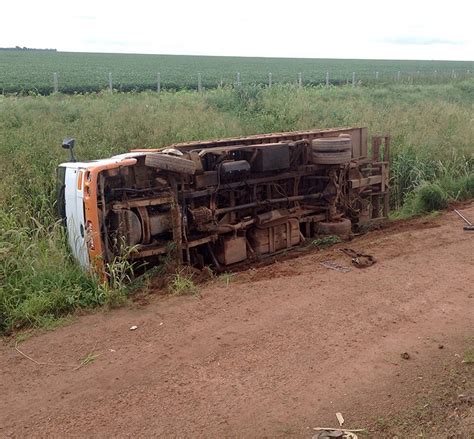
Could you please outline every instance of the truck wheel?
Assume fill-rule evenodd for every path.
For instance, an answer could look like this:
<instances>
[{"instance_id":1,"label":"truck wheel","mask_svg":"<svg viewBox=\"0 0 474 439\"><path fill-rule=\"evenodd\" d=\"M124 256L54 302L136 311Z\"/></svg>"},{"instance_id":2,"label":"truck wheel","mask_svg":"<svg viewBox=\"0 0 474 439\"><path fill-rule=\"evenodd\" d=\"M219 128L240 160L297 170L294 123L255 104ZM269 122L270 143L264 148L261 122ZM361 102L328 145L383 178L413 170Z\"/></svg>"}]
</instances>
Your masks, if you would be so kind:
<instances>
[{"instance_id":1,"label":"truck wheel","mask_svg":"<svg viewBox=\"0 0 474 439\"><path fill-rule=\"evenodd\" d=\"M344 218L339 221L331 222L321 222L317 223L317 233L321 235L334 235L338 236L342 239L345 240L349 239L351 232L351 228L352 224L349 219Z\"/></svg>"},{"instance_id":2,"label":"truck wheel","mask_svg":"<svg viewBox=\"0 0 474 439\"><path fill-rule=\"evenodd\" d=\"M352 148L352 142L350 137L343 137L335 137L314 139L312 142L312 151L317 152L335 152L350 151Z\"/></svg>"},{"instance_id":3,"label":"truck wheel","mask_svg":"<svg viewBox=\"0 0 474 439\"><path fill-rule=\"evenodd\" d=\"M318 152L312 151L312 162L316 164L342 164L350 162L352 157L352 154L350 150L339 152Z\"/></svg>"}]
</instances>

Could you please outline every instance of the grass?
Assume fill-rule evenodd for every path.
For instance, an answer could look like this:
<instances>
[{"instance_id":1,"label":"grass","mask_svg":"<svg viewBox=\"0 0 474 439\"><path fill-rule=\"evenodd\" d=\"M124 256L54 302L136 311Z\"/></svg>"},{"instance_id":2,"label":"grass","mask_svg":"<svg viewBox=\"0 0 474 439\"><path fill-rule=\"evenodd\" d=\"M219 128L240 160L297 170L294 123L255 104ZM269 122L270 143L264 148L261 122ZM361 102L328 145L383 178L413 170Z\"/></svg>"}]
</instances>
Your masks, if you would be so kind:
<instances>
[{"instance_id":1,"label":"grass","mask_svg":"<svg viewBox=\"0 0 474 439\"><path fill-rule=\"evenodd\" d=\"M401 71L400 82L420 84L458 81L472 76L474 69L474 62L452 61L351 60L337 59L305 59L259 58L166 55L113 54L19 51L0 51L0 63L2 70L0 77L0 91L7 93L34 93L47 94L53 92L53 71L58 74L59 90L64 93L85 92L96 92L108 88L108 74L112 72L113 86L120 91L133 91L156 90L157 72L161 73L161 88L170 90L197 89L198 71L201 75L203 88L211 88L233 86L236 82L236 72L240 72L241 84L268 84L268 73L272 73L273 84L295 84L300 72L305 85L315 85L325 83L327 71L330 75L331 84L339 84L352 81L352 72L356 72L356 81L364 84L375 83L375 71L379 72L378 84L394 83L397 79L398 70ZM456 78L451 77L454 70Z\"/></svg>"},{"instance_id":2,"label":"grass","mask_svg":"<svg viewBox=\"0 0 474 439\"><path fill-rule=\"evenodd\" d=\"M87 365L91 363L97 359L101 354L92 352L89 352L80 362L80 366L78 367L82 367Z\"/></svg>"},{"instance_id":3,"label":"grass","mask_svg":"<svg viewBox=\"0 0 474 439\"><path fill-rule=\"evenodd\" d=\"M474 198L474 80L450 84L418 86L393 85L382 88L361 87L299 88L294 86L276 85L270 89L258 86L211 90L200 94L188 91L155 93L129 93L11 97L0 96L0 253L0 332L7 333L22 327L44 326L78 309L113 305L124 301L133 288L128 282L128 267L119 259L113 264L111 285L106 287L78 267L69 255L64 233L58 221L55 209L55 169L58 164L67 160L67 153L59 147L63 138L72 136L77 138L77 155L79 159L96 159L127 151L132 148L159 147L175 142L268 132L353 125L368 126L370 133L390 133L392 137L391 171L392 175L392 208L413 215L444 207L446 201ZM186 276L175 278L176 291L194 291Z\"/></svg>"},{"instance_id":4,"label":"grass","mask_svg":"<svg viewBox=\"0 0 474 439\"><path fill-rule=\"evenodd\" d=\"M339 236L333 235L328 235L330 236L325 236L314 240L312 241L312 245L319 248L320 249L324 249L332 246L336 244L341 242L341 238Z\"/></svg>"},{"instance_id":5,"label":"grass","mask_svg":"<svg viewBox=\"0 0 474 439\"><path fill-rule=\"evenodd\" d=\"M472 365L474 364L474 348L470 348L465 350L463 357L463 363L467 364Z\"/></svg>"},{"instance_id":6,"label":"grass","mask_svg":"<svg viewBox=\"0 0 474 439\"><path fill-rule=\"evenodd\" d=\"M235 276L235 273L228 272L224 272L219 275L219 280L223 282L228 287Z\"/></svg>"},{"instance_id":7,"label":"grass","mask_svg":"<svg viewBox=\"0 0 474 439\"><path fill-rule=\"evenodd\" d=\"M195 295L198 293L198 289L196 285L193 280L192 275L188 273L183 269L181 269L171 275L168 284L168 289L171 295L179 296L182 295Z\"/></svg>"}]
</instances>

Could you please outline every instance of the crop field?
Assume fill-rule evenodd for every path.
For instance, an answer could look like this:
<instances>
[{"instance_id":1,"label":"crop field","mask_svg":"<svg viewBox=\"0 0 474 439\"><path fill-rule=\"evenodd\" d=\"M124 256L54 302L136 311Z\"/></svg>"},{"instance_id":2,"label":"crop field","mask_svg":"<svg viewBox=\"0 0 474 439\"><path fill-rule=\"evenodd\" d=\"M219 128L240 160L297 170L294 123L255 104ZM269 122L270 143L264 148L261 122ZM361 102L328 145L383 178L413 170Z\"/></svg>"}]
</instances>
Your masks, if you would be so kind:
<instances>
[{"instance_id":1,"label":"crop field","mask_svg":"<svg viewBox=\"0 0 474 439\"><path fill-rule=\"evenodd\" d=\"M122 91L156 90L159 72L161 90L198 89L198 76L200 75L202 88L216 88L236 85L240 79L241 85L268 84L270 72L272 84L294 84L298 82L300 73L302 85L314 85L325 84L327 72L331 84L355 83L364 85L377 83L382 84L397 82L411 84L429 84L461 81L473 76L474 62L446 61L353 60L327 59L252 58L195 56L80 53L27 51L0 51L0 90L4 93L30 93L49 94L54 90L53 74L57 73L59 91L65 93L101 91L109 86L109 73L111 73L113 88Z\"/></svg>"}]
</instances>

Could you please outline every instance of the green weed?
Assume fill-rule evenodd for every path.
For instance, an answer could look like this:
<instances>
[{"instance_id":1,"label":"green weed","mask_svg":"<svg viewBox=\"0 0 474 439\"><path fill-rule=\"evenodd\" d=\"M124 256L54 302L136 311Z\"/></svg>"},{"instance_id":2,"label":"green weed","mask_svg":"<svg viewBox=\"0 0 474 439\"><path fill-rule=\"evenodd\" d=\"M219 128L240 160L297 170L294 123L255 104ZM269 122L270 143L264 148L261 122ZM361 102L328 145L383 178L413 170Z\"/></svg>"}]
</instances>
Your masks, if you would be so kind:
<instances>
[{"instance_id":1,"label":"green weed","mask_svg":"<svg viewBox=\"0 0 474 439\"><path fill-rule=\"evenodd\" d=\"M448 197L445 191L436 183L423 183L410 194L402 211L411 215L419 215L428 213L446 208L448 203Z\"/></svg>"},{"instance_id":2,"label":"green weed","mask_svg":"<svg viewBox=\"0 0 474 439\"><path fill-rule=\"evenodd\" d=\"M219 275L219 280L223 282L226 286L230 286L229 285L234 277L235 277L235 273L224 272Z\"/></svg>"},{"instance_id":3,"label":"green weed","mask_svg":"<svg viewBox=\"0 0 474 439\"><path fill-rule=\"evenodd\" d=\"M87 365L95 361L101 354L90 352L82 359L81 358L80 365L77 367L79 368Z\"/></svg>"},{"instance_id":4,"label":"green weed","mask_svg":"<svg viewBox=\"0 0 474 439\"><path fill-rule=\"evenodd\" d=\"M191 275L187 273L186 274L184 269L183 269L171 275L170 279L168 283L168 287L170 294L178 296L181 295L194 295L198 293L198 289L193 280Z\"/></svg>"},{"instance_id":5,"label":"green weed","mask_svg":"<svg viewBox=\"0 0 474 439\"><path fill-rule=\"evenodd\" d=\"M330 236L325 236L314 240L312 241L312 245L317 247L320 249L324 249L334 245L343 241L341 239L339 236L333 235L328 235Z\"/></svg>"}]
</instances>

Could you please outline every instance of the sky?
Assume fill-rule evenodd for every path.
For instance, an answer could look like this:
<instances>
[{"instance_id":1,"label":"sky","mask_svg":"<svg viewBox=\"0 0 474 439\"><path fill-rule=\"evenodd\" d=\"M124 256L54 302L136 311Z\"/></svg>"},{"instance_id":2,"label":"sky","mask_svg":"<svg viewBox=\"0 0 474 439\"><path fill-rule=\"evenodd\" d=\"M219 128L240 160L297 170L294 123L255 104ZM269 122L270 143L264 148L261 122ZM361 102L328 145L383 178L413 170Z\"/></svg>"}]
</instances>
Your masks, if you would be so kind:
<instances>
[{"instance_id":1,"label":"sky","mask_svg":"<svg viewBox=\"0 0 474 439\"><path fill-rule=\"evenodd\" d=\"M289 0L285 1L249 0L198 0L134 1L68 0L4 0L1 8L0 47L22 46L37 48L55 48L62 51L171 54L320 58L474 60L474 0L431 1L421 0L350 0Z\"/></svg>"}]
</instances>

